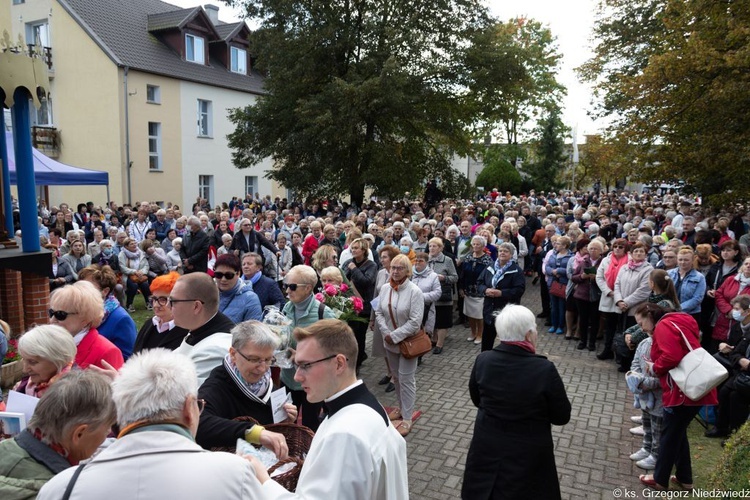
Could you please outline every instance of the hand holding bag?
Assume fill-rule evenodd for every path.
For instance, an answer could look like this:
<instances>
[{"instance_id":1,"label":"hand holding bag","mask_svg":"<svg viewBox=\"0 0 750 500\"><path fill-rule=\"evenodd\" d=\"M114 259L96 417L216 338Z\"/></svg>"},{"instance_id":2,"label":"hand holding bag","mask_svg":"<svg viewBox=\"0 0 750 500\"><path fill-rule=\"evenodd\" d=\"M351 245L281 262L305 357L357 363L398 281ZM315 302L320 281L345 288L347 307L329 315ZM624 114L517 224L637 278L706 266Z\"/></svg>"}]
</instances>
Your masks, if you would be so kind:
<instances>
[{"instance_id":1,"label":"hand holding bag","mask_svg":"<svg viewBox=\"0 0 750 500\"><path fill-rule=\"evenodd\" d=\"M562 283L556 279L553 279L550 288L549 286L549 291L550 295L561 298L566 298L566 293L567 285Z\"/></svg>"},{"instance_id":2,"label":"hand holding bag","mask_svg":"<svg viewBox=\"0 0 750 500\"><path fill-rule=\"evenodd\" d=\"M683 357L678 366L670 370L669 374L677 385L688 398L694 401L700 400L728 377L728 372L716 359L703 348L693 349L682 331L675 323L671 322L672 326L679 331L690 352Z\"/></svg>"},{"instance_id":3,"label":"hand holding bag","mask_svg":"<svg viewBox=\"0 0 750 500\"><path fill-rule=\"evenodd\" d=\"M406 338L400 342L398 344L401 355L406 359L413 359L428 353L432 348L431 340L430 340L423 327L418 330L416 334ZM394 329L398 328L391 306L392 290L391 291L388 306L390 316Z\"/></svg>"}]
</instances>

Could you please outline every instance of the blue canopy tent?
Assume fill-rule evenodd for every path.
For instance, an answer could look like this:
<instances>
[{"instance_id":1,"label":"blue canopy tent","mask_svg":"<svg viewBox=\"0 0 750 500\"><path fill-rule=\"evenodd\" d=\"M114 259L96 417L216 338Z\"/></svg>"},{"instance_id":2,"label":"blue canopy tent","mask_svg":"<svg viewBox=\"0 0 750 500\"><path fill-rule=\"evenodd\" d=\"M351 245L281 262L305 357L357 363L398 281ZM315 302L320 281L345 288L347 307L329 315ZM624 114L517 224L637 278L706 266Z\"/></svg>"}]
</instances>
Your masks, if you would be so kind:
<instances>
[{"instance_id":1,"label":"blue canopy tent","mask_svg":"<svg viewBox=\"0 0 750 500\"><path fill-rule=\"evenodd\" d=\"M33 147L32 149L34 172L36 185L107 185L107 198L109 201L109 173L70 166L49 158ZM6 133L6 140L11 184L17 184L14 147L11 131Z\"/></svg>"}]
</instances>

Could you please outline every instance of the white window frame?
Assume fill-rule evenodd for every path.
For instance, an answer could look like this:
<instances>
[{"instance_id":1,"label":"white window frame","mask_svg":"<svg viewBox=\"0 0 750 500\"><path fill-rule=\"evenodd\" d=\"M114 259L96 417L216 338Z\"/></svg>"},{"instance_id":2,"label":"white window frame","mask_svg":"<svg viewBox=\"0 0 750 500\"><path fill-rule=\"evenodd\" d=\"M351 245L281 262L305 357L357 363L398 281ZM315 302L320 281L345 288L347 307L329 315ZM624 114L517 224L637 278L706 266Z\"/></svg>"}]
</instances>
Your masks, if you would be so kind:
<instances>
[{"instance_id":1,"label":"white window frame","mask_svg":"<svg viewBox=\"0 0 750 500\"><path fill-rule=\"evenodd\" d=\"M245 187L244 194L246 197L248 193L253 197L255 196L255 192L258 191L258 176L245 176Z\"/></svg>"},{"instance_id":2,"label":"white window frame","mask_svg":"<svg viewBox=\"0 0 750 500\"><path fill-rule=\"evenodd\" d=\"M36 45L37 40L36 39L39 34L39 42L42 47L51 47L50 40L49 22L46 20L40 20L38 21L30 22L26 24L26 44Z\"/></svg>"},{"instance_id":3,"label":"white window frame","mask_svg":"<svg viewBox=\"0 0 750 500\"><path fill-rule=\"evenodd\" d=\"M53 126L53 122L52 103L50 94L40 98L41 107L38 109L34 106L33 101L29 98L30 107L31 121L32 125L39 126Z\"/></svg>"},{"instance_id":4,"label":"white window frame","mask_svg":"<svg viewBox=\"0 0 750 500\"><path fill-rule=\"evenodd\" d=\"M198 184L198 190L199 196L203 199L208 200L208 205L213 206L214 179L214 175L199 175Z\"/></svg>"},{"instance_id":5,"label":"white window frame","mask_svg":"<svg viewBox=\"0 0 750 500\"><path fill-rule=\"evenodd\" d=\"M247 51L238 47L230 46L230 71L240 74L247 74Z\"/></svg>"},{"instance_id":6,"label":"white window frame","mask_svg":"<svg viewBox=\"0 0 750 500\"><path fill-rule=\"evenodd\" d=\"M148 168L150 172L159 172L163 171L161 135L161 122L148 122L148 156L149 154ZM151 129L152 125L156 126L156 134L152 136ZM153 165L152 160L156 162L156 166ZM156 148L152 148L152 140L153 144Z\"/></svg>"},{"instance_id":7,"label":"white window frame","mask_svg":"<svg viewBox=\"0 0 750 500\"><path fill-rule=\"evenodd\" d=\"M146 95L146 99L147 103L154 104L161 104L161 99L160 86L147 84ZM152 98L148 97L150 92L154 92Z\"/></svg>"},{"instance_id":8,"label":"white window frame","mask_svg":"<svg viewBox=\"0 0 750 500\"><path fill-rule=\"evenodd\" d=\"M197 64L205 64L205 39L199 36L191 34L185 34L185 57L187 61L196 63ZM192 59L191 56L191 51L192 53Z\"/></svg>"},{"instance_id":9,"label":"white window frame","mask_svg":"<svg viewBox=\"0 0 750 500\"><path fill-rule=\"evenodd\" d=\"M212 105L212 101L197 99L197 137L212 138L213 134Z\"/></svg>"}]
</instances>

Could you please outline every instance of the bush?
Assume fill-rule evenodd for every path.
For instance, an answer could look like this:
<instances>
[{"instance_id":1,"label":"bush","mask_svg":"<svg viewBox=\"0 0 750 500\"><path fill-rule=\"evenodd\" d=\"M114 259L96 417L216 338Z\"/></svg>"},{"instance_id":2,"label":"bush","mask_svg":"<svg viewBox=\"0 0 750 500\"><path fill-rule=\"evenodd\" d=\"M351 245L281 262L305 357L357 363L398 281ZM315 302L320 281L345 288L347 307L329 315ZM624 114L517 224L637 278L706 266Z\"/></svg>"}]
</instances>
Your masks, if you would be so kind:
<instances>
[{"instance_id":1,"label":"bush","mask_svg":"<svg viewBox=\"0 0 750 500\"><path fill-rule=\"evenodd\" d=\"M520 174L510 162L503 158L487 156L485 158L485 166L476 179L476 185L483 187L488 192L495 188L502 193L506 191L516 194L520 192L522 181Z\"/></svg>"},{"instance_id":2,"label":"bush","mask_svg":"<svg viewBox=\"0 0 750 500\"><path fill-rule=\"evenodd\" d=\"M746 423L727 441L722 456L708 480L707 489L716 489L724 491L742 491L750 488L750 424Z\"/></svg>"}]
</instances>

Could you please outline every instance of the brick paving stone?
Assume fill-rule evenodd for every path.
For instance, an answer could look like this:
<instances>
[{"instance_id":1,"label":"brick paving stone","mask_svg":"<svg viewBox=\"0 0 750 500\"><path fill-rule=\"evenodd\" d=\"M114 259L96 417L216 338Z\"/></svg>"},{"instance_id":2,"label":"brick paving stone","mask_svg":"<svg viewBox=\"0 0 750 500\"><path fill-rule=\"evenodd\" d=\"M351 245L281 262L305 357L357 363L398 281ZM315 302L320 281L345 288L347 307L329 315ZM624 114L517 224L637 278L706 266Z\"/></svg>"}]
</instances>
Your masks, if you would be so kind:
<instances>
[{"instance_id":1,"label":"brick paving stone","mask_svg":"<svg viewBox=\"0 0 750 500\"><path fill-rule=\"evenodd\" d=\"M558 475L563 499L612 499L615 487L637 492L639 498L642 488L637 477L641 472L627 456L640 447L640 439L629 434L632 399L622 376L612 361L598 361L594 352L576 350L577 341L567 341L561 336L548 334L542 320L538 320L539 339L537 351L554 362L562 378L572 405L571 421L566 426L553 426L553 437ZM466 456L472 436L476 410L468 395L468 380L473 362L481 348L465 341L469 330L458 324L451 329L441 355L427 354L417 372L417 409L423 412L407 438L410 497L414 499L444 500L460 498ZM370 357L362 367L360 376L384 406L396 406L395 392L387 393L376 382L386 373L383 360ZM541 311L539 288L527 280L527 288L521 303L536 313Z\"/></svg>"}]
</instances>

